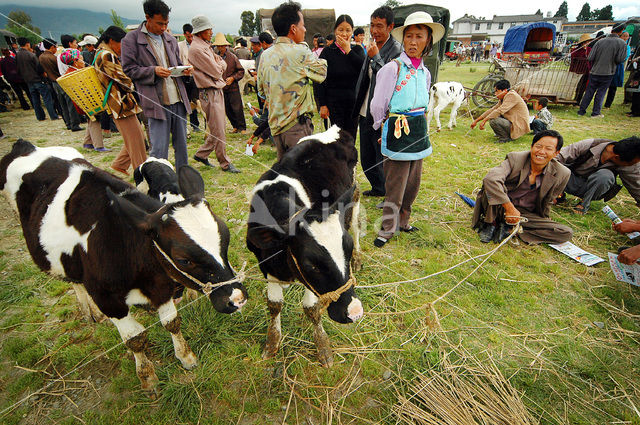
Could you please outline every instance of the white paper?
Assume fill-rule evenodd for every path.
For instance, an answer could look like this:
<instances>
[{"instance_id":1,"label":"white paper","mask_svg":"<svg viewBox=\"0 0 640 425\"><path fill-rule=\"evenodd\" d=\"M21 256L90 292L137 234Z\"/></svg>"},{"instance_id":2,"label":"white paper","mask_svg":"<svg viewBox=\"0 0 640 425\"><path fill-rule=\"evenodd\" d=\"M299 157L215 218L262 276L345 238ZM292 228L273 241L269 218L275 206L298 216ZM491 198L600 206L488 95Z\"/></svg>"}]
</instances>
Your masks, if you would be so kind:
<instances>
[{"instance_id":1,"label":"white paper","mask_svg":"<svg viewBox=\"0 0 640 425\"><path fill-rule=\"evenodd\" d=\"M171 72L171 76L174 77L179 77L184 75L184 71L191 68L191 66L175 66L177 67L172 67L168 68Z\"/></svg>"},{"instance_id":2,"label":"white paper","mask_svg":"<svg viewBox=\"0 0 640 425\"><path fill-rule=\"evenodd\" d=\"M588 266L592 266L601 262L605 261L605 260L578 247L570 242L566 242L561 244L549 244L549 246L566 255L580 263Z\"/></svg>"},{"instance_id":3,"label":"white paper","mask_svg":"<svg viewBox=\"0 0 640 425\"><path fill-rule=\"evenodd\" d=\"M610 252L608 254L610 266L615 276L618 281L622 281L636 286L640 286L640 266L636 263L632 265L628 265L620 263L617 259L618 255Z\"/></svg>"},{"instance_id":4,"label":"white paper","mask_svg":"<svg viewBox=\"0 0 640 425\"><path fill-rule=\"evenodd\" d=\"M529 119L529 124L531 124L535 118L535 116L530 116Z\"/></svg>"},{"instance_id":5,"label":"white paper","mask_svg":"<svg viewBox=\"0 0 640 425\"><path fill-rule=\"evenodd\" d=\"M249 156L253 156L254 154L252 149L253 145L251 143L250 145L246 145L245 151L245 155Z\"/></svg>"}]
</instances>

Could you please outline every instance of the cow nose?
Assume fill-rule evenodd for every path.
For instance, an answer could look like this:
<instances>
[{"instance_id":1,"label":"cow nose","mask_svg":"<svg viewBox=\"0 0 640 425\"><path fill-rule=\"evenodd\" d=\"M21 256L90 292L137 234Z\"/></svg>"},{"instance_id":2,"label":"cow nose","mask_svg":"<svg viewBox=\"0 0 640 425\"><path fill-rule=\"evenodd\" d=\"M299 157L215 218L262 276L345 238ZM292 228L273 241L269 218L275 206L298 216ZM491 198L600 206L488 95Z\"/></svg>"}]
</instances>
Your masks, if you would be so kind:
<instances>
[{"instance_id":1,"label":"cow nose","mask_svg":"<svg viewBox=\"0 0 640 425\"><path fill-rule=\"evenodd\" d=\"M362 304L360 300L355 297L350 303L347 309L347 315L352 322L358 321L363 315L363 308Z\"/></svg>"},{"instance_id":2,"label":"cow nose","mask_svg":"<svg viewBox=\"0 0 640 425\"><path fill-rule=\"evenodd\" d=\"M247 298L245 297L240 289L234 288L231 295L230 294L229 299L228 306L231 308L235 308L239 310L246 304L247 300Z\"/></svg>"}]
</instances>

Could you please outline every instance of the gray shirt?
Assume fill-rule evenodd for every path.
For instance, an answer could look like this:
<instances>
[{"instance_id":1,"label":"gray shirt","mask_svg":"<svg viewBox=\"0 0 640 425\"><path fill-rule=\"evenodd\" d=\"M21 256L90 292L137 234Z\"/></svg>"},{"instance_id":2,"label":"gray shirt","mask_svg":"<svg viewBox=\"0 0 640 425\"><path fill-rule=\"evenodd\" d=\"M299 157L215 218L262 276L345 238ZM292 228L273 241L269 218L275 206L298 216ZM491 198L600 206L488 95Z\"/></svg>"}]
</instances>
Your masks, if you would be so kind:
<instances>
[{"instance_id":1,"label":"gray shirt","mask_svg":"<svg viewBox=\"0 0 640 425\"><path fill-rule=\"evenodd\" d=\"M627 52L626 44L617 34L611 34L596 43L589 54L588 59L592 64L590 73L594 75L599 75L606 76L615 74L617 65L625 61Z\"/></svg>"}]
</instances>

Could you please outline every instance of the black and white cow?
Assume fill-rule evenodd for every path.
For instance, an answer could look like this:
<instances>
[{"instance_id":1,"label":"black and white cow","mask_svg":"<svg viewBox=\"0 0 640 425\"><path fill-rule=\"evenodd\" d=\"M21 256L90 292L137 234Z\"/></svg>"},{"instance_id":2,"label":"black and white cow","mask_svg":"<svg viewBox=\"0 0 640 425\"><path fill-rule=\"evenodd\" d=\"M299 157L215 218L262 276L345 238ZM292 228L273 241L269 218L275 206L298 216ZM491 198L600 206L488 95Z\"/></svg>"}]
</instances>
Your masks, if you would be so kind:
<instances>
[{"instance_id":1,"label":"black and white cow","mask_svg":"<svg viewBox=\"0 0 640 425\"><path fill-rule=\"evenodd\" d=\"M270 320L263 358L275 357L280 345L281 335L280 314L284 300L283 289L296 280L306 287L303 303L304 312L314 325L314 336L320 364L331 367L333 360L329 339L321 324L321 314L326 306L330 318L339 323L352 323L363 316L363 306L354 291L355 280L350 265L355 244L357 256L359 252L357 219L359 206L354 171L358 159L352 136L333 125L327 132L303 138L268 171L261 176L253 190L247 236L247 247L256 255L261 270L267 279L267 298ZM350 226L354 228L354 239L348 232Z\"/></svg>"},{"instance_id":2,"label":"black and white cow","mask_svg":"<svg viewBox=\"0 0 640 425\"><path fill-rule=\"evenodd\" d=\"M428 110L427 122L430 123L435 113L437 127L437 131L441 130L440 114L443 109L452 104L450 119L447 125L449 129L457 125L457 112L459 108L466 99L466 93L462 84L458 82L441 82L432 85L430 92L430 102Z\"/></svg>"},{"instance_id":3,"label":"black and white cow","mask_svg":"<svg viewBox=\"0 0 640 425\"><path fill-rule=\"evenodd\" d=\"M123 181L91 165L76 150L69 148L38 148L20 139L0 162L0 188L19 216L27 246L34 261L41 269L72 281L82 310L88 313L91 308L90 301L114 323L127 347L133 351L137 373L145 390L154 390L158 380L153 366L145 354L147 339L145 328L135 320L130 311L131 305L148 305L157 309L162 324L171 334L176 356L185 368L190 369L197 365L197 359L181 334L179 317L172 299L177 282L207 294L217 311L229 314L240 309L247 301L247 293L241 282L236 281L234 272L227 259L229 232L225 224L212 214L204 197L204 182L196 170L184 166L179 173L180 188L185 200L166 205L139 192ZM215 282L229 282L218 287Z\"/></svg>"},{"instance_id":4,"label":"black and white cow","mask_svg":"<svg viewBox=\"0 0 640 425\"><path fill-rule=\"evenodd\" d=\"M178 202L185 199L181 194L177 175L173 166L168 160L160 158L149 157L145 162L135 169L133 175L135 184L137 189L153 198L157 199L164 203Z\"/></svg>"}]
</instances>

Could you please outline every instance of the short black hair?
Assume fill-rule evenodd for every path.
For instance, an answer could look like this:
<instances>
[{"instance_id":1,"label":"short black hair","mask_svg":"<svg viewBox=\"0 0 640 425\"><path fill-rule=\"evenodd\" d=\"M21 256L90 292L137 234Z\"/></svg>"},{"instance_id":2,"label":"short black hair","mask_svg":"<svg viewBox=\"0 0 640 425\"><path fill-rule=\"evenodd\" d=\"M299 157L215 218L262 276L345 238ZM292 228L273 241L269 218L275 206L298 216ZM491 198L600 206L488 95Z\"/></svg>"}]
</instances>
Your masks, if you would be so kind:
<instances>
[{"instance_id":1,"label":"short black hair","mask_svg":"<svg viewBox=\"0 0 640 425\"><path fill-rule=\"evenodd\" d=\"M71 43L76 39L74 36L66 34L62 34L64 35L61 35L61 43L64 49L65 48L69 48Z\"/></svg>"},{"instance_id":2,"label":"short black hair","mask_svg":"<svg viewBox=\"0 0 640 425\"><path fill-rule=\"evenodd\" d=\"M543 137L551 137L556 138L557 142L556 148L556 152L561 150L563 143L563 137L558 131L554 130L544 130L535 134L531 145L532 146Z\"/></svg>"},{"instance_id":3,"label":"short black hair","mask_svg":"<svg viewBox=\"0 0 640 425\"><path fill-rule=\"evenodd\" d=\"M313 39L316 39L322 36L320 33L316 33L313 35Z\"/></svg>"},{"instance_id":4,"label":"short black hair","mask_svg":"<svg viewBox=\"0 0 640 425\"><path fill-rule=\"evenodd\" d=\"M508 80L504 79L498 81L494 84L494 88L500 90L510 89L510 83Z\"/></svg>"},{"instance_id":5,"label":"short black hair","mask_svg":"<svg viewBox=\"0 0 640 425\"><path fill-rule=\"evenodd\" d=\"M611 30L612 33L620 33L625 29L625 25L623 24L616 24Z\"/></svg>"},{"instance_id":6,"label":"short black hair","mask_svg":"<svg viewBox=\"0 0 640 425\"><path fill-rule=\"evenodd\" d=\"M107 43L111 40L116 42L120 42L126 36L126 31L119 27L114 25L107 28L101 35L98 41L98 45L102 43Z\"/></svg>"},{"instance_id":7,"label":"short black hair","mask_svg":"<svg viewBox=\"0 0 640 425\"><path fill-rule=\"evenodd\" d=\"M353 28L354 26L352 18L348 15L344 14L339 16L338 17L335 22L334 27L334 31L341 23L346 22Z\"/></svg>"},{"instance_id":8,"label":"short black hair","mask_svg":"<svg viewBox=\"0 0 640 425\"><path fill-rule=\"evenodd\" d=\"M335 36L332 32L331 34L329 34L325 37L326 41L333 40L335 40Z\"/></svg>"},{"instance_id":9,"label":"short black hair","mask_svg":"<svg viewBox=\"0 0 640 425\"><path fill-rule=\"evenodd\" d=\"M24 37L18 37L17 40L18 45L21 47L25 46L28 43L30 43L28 39Z\"/></svg>"},{"instance_id":10,"label":"short black hair","mask_svg":"<svg viewBox=\"0 0 640 425\"><path fill-rule=\"evenodd\" d=\"M246 39L242 38L240 38L235 41L243 47L247 47L247 43Z\"/></svg>"},{"instance_id":11,"label":"short black hair","mask_svg":"<svg viewBox=\"0 0 640 425\"><path fill-rule=\"evenodd\" d=\"M143 9L146 16L152 17L156 15L161 15L165 19L167 19L171 10L168 5L161 0L145 0L143 4Z\"/></svg>"},{"instance_id":12,"label":"short black hair","mask_svg":"<svg viewBox=\"0 0 640 425\"><path fill-rule=\"evenodd\" d=\"M260 42L263 42L270 45L271 44L273 44L273 37L267 32L261 32L258 37Z\"/></svg>"},{"instance_id":13,"label":"short black hair","mask_svg":"<svg viewBox=\"0 0 640 425\"><path fill-rule=\"evenodd\" d=\"M613 144L613 152L619 156L621 161L627 162L631 162L636 159L640 158L640 138L636 136L634 136L627 138L623 139Z\"/></svg>"},{"instance_id":14,"label":"short black hair","mask_svg":"<svg viewBox=\"0 0 640 425\"><path fill-rule=\"evenodd\" d=\"M374 18L385 19L387 26L388 26L394 23L394 14L392 9L388 6L382 6L373 11L371 18Z\"/></svg>"},{"instance_id":15,"label":"short black hair","mask_svg":"<svg viewBox=\"0 0 640 425\"><path fill-rule=\"evenodd\" d=\"M362 27L358 27L354 30L353 35L356 36L357 36L361 34L364 34L364 29Z\"/></svg>"},{"instance_id":16,"label":"short black hair","mask_svg":"<svg viewBox=\"0 0 640 425\"><path fill-rule=\"evenodd\" d=\"M193 26L191 24L187 23L185 24L184 24L182 28L183 32L183 34L188 32L189 33L193 33Z\"/></svg>"},{"instance_id":17,"label":"short black hair","mask_svg":"<svg viewBox=\"0 0 640 425\"><path fill-rule=\"evenodd\" d=\"M297 25L300 21L301 5L296 2L289 1L281 4L275 9L271 18L273 27L277 35L283 37L288 35L291 25Z\"/></svg>"},{"instance_id":18,"label":"short black hair","mask_svg":"<svg viewBox=\"0 0 640 425\"><path fill-rule=\"evenodd\" d=\"M45 38L44 40L43 38L43 45L46 50L48 50L52 47L57 46L57 43L53 40L49 38Z\"/></svg>"},{"instance_id":19,"label":"short black hair","mask_svg":"<svg viewBox=\"0 0 640 425\"><path fill-rule=\"evenodd\" d=\"M548 98L544 97L542 97L538 99L538 103L543 107L545 107L547 106L549 101Z\"/></svg>"}]
</instances>

